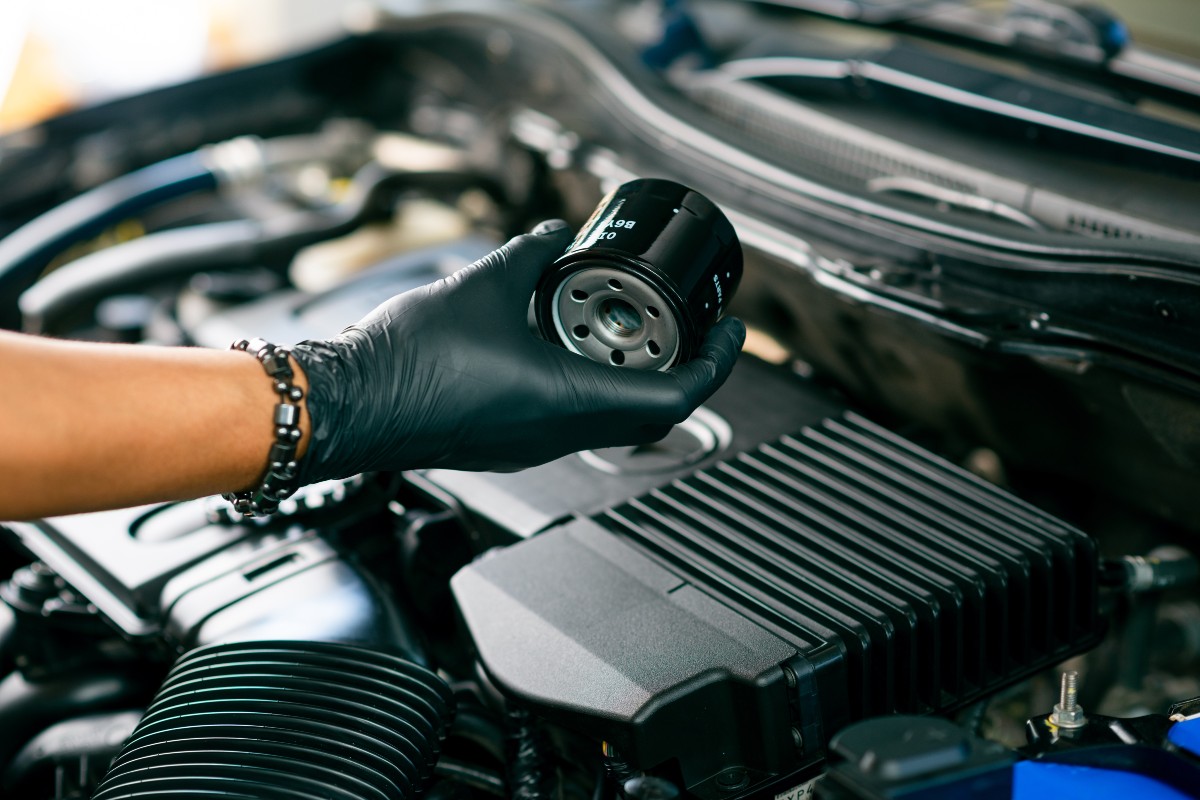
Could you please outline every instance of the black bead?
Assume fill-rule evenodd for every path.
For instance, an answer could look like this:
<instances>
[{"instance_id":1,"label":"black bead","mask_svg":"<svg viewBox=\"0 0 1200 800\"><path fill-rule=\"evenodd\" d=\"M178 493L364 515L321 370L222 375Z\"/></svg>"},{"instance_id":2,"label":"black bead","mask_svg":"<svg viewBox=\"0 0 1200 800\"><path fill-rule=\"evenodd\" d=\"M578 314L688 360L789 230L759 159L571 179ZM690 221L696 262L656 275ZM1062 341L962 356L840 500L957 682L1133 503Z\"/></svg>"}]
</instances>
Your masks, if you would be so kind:
<instances>
[{"instance_id":1,"label":"black bead","mask_svg":"<svg viewBox=\"0 0 1200 800\"><path fill-rule=\"evenodd\" d=\"M280 443L276 443L271 446L268 455L268 462L273 464L276 463L285 463L293 459L295 449L287 444Z\"/></svg>"},{"instance_id":2,"label":"black bead","mask_svg":"<svg viewBox=\"0 0 1200 800\"><path fill-rule=\"evenodd\" d=\"M277 378L284 377L289 379L293 377L293 372L289 364L287 351L275 350L261 358L264 368L270 376Z\"/></svg>"},{"instance_id":3,"label":"black bead","mask_svg":"<svg viewBox=\"0 0 1200 800\"><path fill-rule=\"evenodd\" d=\"M288 392L288 398L294 402L298 402L304 398L304 391L298 387L292 387Z\"/></svg>"}]
</instances>

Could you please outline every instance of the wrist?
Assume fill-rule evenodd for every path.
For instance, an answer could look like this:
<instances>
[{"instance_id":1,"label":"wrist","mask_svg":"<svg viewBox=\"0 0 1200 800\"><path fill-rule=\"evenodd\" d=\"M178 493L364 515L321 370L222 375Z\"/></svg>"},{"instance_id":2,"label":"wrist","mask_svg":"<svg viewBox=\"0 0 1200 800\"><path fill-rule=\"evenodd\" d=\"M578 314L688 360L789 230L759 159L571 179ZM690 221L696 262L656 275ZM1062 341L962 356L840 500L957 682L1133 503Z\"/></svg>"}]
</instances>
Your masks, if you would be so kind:
<instances>
[{"instance_id":1,"label":"wrist","mask_svg":"<svg viewBox=\"0 0 1200 800\"><path fill-rule=\"evenodd\" d=\"M301 486L329 479L346 477L362 469L346 458L346 449L343 445L344 435L357 416L347 407L347 393L354 394L352 387L354 380L342 358L342 354L335 343L317 340L299 343L292 347L292 358L305 382L305 425L301 441L303 457L299 459Z\"/></svg>"},{"instance_id":2,"label":"wrist","mask_svg":"<svg viewBox=\"0 0 1200 800\"><path fill-rule=\"evenodd\" d=\"M252 423L253 430L270 430L271 434L265 448L257 447L257 479L246 488L223 495L233 504L236 511L245 516L269 515L298 488L299 460L306 450L308 423L305 406L308 384L306 376L288 350L260 339L243 340L234 343L231 349L248 354L258 363L253 371L258 373L252 384L258 387L254 392L254 411L249 414L250 419L260 419L264 409L268 409L269 429ZM258 440L257 432L252 438Z\"/></svg>"}]
</instances>

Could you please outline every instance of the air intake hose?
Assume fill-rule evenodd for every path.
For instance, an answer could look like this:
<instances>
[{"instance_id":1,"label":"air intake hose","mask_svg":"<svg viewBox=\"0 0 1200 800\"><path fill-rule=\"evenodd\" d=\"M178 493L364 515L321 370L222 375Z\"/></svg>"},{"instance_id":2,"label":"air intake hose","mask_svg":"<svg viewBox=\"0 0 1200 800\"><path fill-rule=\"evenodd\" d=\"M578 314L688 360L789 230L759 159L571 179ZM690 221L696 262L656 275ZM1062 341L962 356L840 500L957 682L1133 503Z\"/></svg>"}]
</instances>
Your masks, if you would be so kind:
<instances>
[{"instance_id":1,"label":"air intake hose","mask_svg":"<svg viewBox=\"0 0 1200 800\"><path fill-rule=\"evenodd\" d=\"M454 714L453 697L447 685L431 671L395 656L342 644L273 641L214 645L191 650L176 663L136 729L114 761L92 800L221 796L225 800L292 798L299 800L395 800L417 796L433 773L441 745Z\"/></svg>"}]
</instances>

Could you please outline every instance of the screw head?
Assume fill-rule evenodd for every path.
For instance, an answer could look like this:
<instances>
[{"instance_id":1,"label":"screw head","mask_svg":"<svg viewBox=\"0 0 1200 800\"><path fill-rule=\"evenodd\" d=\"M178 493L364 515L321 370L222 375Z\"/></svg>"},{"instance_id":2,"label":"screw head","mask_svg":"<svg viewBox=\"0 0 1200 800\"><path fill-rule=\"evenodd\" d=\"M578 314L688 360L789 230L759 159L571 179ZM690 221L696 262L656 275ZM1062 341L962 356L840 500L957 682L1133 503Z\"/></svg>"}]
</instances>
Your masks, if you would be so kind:
<instances>
[{"instance_id":1,"label":"screw head","mask_svg":"<svg viewBox=\"0 0 1200 800\"><path fill-rule=\"evenodd\" d=\"M719 788L723 791L734 791L744 788L749 782L749 775L746 769L739 767L731 767L718 774L716 778L716 782Z\"/></svg>"}]
</instances>

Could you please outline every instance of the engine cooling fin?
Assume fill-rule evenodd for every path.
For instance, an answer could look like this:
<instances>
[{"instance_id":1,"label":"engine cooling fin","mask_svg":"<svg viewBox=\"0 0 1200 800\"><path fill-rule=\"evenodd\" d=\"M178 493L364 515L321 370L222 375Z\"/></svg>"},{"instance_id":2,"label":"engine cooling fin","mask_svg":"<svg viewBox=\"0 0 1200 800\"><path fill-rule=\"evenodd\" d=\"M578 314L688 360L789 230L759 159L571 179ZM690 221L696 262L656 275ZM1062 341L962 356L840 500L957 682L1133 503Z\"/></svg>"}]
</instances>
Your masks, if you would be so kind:
<instances>
[{"instance_id":1,"label":"engine cooling fin","mask_svg":"<svg viewBox=\"0 0 1200 800\"><path fill-rule=\"evenodd\" d=\"M116 758L93 799L207 797L243 799L400 800L418 795L432 775L441 745L454 715L454 700L447 684L429 670L394 656L350 645L306 642L268 641L207 646L187 653L175 664L146 713Z\"/></svg>"}]
</instances>

